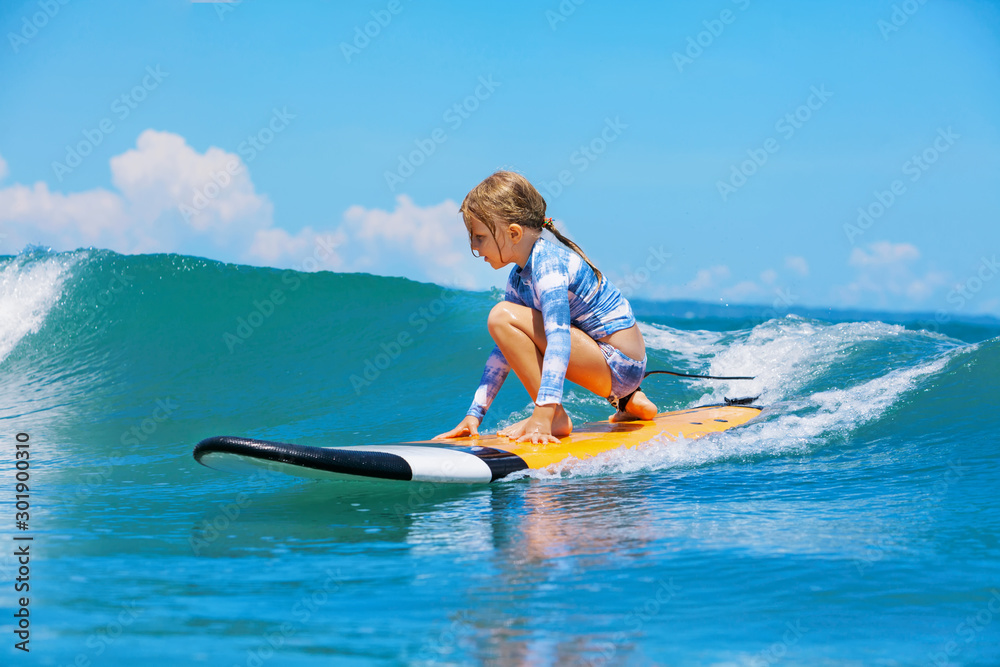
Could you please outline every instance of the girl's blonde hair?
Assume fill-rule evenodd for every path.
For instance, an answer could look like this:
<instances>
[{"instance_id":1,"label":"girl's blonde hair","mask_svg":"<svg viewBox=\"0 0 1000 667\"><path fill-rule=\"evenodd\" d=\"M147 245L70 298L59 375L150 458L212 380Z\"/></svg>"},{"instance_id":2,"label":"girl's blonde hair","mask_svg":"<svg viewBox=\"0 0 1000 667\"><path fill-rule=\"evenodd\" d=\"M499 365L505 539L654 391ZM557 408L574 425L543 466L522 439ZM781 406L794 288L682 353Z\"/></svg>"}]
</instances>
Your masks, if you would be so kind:
<instances>
[{"instance_id":1,"label":"girl's blonde hair","mask_svg":"<svg viewBox=\"0 0 1000 667\"><path fill-rule=\"evenodd\" d=\"M543 197L522 175L508 171L498 171L485 179L468 193L463 202L460 209L471 240L472 234L472 218L480 220L491 232L495 240L497 235L496 226L497 220L508 226L515 223L527 228L541 230L545 221L546 203ZM580 255L594 272L599 282L603 281L603 275L591 261L579 246L551 225L547 227L559 241Z\"/></svg>"}]
</instances>

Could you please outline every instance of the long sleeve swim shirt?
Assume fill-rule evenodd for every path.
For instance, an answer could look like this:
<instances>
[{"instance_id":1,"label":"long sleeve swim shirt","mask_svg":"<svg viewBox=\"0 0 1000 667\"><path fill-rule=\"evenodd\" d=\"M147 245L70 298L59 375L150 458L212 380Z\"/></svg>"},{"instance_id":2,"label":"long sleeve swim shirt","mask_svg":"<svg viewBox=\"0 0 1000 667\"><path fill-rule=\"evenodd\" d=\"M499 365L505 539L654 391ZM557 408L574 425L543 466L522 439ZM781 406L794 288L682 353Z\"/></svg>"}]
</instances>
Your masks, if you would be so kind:
<instances>
[{"instance_id":1,"label":"long sleeve swim shirt","mask_svg":"<svg viewBox=\"0 0 1000 667\"><path fill-rule=\"evenodd\" d=\"M635 325L635 320L630 304L607 278L599 282L594 272L579 254L559 242L540 236L535 243L524 267L513 265L506 288L505 300L541 311L546 338L546 347L543 357L541 384L535 400L536 405L560 404L570 355L570 326L576 326L596 340ZM510 366L498 347L494 346L486 364L479 386L467 415L477 417L481 422L509 372Z\"/></svg>"}]
</instances>

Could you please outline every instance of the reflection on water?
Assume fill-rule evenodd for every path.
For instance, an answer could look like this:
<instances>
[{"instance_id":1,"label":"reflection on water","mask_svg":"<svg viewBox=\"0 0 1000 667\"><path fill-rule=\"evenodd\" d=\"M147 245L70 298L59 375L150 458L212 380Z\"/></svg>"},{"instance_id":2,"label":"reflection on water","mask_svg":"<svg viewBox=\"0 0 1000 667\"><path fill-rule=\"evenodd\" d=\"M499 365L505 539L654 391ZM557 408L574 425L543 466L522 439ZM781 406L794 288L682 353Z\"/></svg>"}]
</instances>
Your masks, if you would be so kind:
<instances>
[{"instance_id":1,"label":"reflection on water","mask_svg":"<svg viewBox=\"0 0 1000 667\"><path fill-rule=\"evenodd\" d=\"M409 659L416 663L463 658L486 664L542 665L576 664L589 659L599 664L615 664L634 650L634 642L647 620L667 605L676 592L670 581L654 582L644 599L619 614L605 614L602 631L579 633L580 619L597 612L579 601L622 594L622 585L614 573L622 571L622 561L641 560L650 543L661 538L664 532L653 524L641 482L610 479L550 483L524 482L496 485L433 505L425 505L415 512L406 539L418 551L440 557L457 556L473 557L490 576L471 579L459 596L473 602L468 607L452 614L437 635L432 635ZM539 625L559 631L538 631Z\"/></svg>"}]
</instances>

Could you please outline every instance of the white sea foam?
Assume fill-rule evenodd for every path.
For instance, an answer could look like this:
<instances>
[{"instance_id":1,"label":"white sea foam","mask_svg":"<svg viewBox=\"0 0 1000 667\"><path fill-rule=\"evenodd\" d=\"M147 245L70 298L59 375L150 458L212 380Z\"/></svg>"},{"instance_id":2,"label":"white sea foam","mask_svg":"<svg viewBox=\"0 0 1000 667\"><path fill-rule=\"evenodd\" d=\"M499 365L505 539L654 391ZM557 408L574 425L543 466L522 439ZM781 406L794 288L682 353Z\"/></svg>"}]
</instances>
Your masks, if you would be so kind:
<instances>
[{"instance_id":1,"label":"white sea foam","mask_svg":"<svg viewBox=\"0 0 1000 667\"><path fill-rule=\"evenodd\" d=\"M708 356L716 354L722 349L721 342L730 333L699 330L688 330L676 329L662 325L638 323L648 348L671 352L692 363L696 363Z\"/></svg>"},{"instance_id":2,"label":"white sea foam","mask_svg":"<svg viewBox=\"0 0 1000 667\"><path fill-rule=\"evenodd\" d=\"M0 363L4 360L25 335L37 332L62 293L63 285L77 259L72 256L54 254L40 258L20 256L9 261L0 271Z\"/></svg>"},{"instance_id":3,"label":"white sea foam","mask_svg":"<svg viewBox=\"0 0 1000 667\"><path fill-rule=\"evenodd\" d=\"M725 383L691 405L721 403L723 395L762 396L756 403L770 406L756 421L737 429L696 440L669 441L658 437L635 449L623 448L581 461L572 458L542 470L517 474L540 479L570 476L590 476L696 466L720 460L806 451L821 444L828 435L845 433L882 415L925 377L941 371L952 356L968 351L970 347L956 348L909 367L893 370L850 386L798 396L798 390L831 367L856 344L888 337L917 335L898 326L875 322L824 324L794 318L766 322L724 344L723 337L734 335L702 332L656 329L662 336L646 336L655 346L670 340L690 358L704 356L697 372L713 374L755 374L757 379L751 382Z\"/></svg>"},{"instance_id":4,"label":"white sea foam","mask_svg":"<svg viewBox=\"0 0 1000 667\"><path fill-rule=\"evenodd\" d=\"M772 404L795 395L804 386L823 375L848 354L851 348L861 343L897 337L917 335L901 326L875 322L856 322L829 324L814 322L792 316L763 323L748 331L720 333L700 331L690 332L662 327L643 329L649 347L678 354L689 363L688 370L676 369L685 372L718 376L753 376L755 380L713 381L707 385L708 392L698 403L721 403L725 396L759 396L758 403Z\"/></svg>"}]
</instances>

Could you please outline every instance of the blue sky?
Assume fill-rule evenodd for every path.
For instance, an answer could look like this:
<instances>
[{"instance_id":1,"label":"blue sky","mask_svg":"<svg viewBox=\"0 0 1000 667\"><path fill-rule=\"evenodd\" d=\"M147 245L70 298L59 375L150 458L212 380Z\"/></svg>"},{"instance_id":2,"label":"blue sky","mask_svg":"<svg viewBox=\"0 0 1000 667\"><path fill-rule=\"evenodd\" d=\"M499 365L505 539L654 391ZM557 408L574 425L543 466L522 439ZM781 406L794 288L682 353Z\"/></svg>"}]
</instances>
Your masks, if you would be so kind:
<instances>
[{"instance_id":1,"label":"blue sky","mask_svg":"<svg viewBox=\"0 0 1000 667\"><path fill-rule=\"evenodd\" d=\"M370 272L475 288L502 284L506 277L471 257L456 208L466 191L497 168L515 168L545 194L551 215L628 294L647 298L1000 315L1000 4L976 0L802 2L741 0L665 3L538 2L456 3L417 1L264 3L34 1L4 3L0 13L0 253L15 254L30 243L65 250L94 245L124 252L174 252L258 265Z\"/></svg>"}]
</instances>

